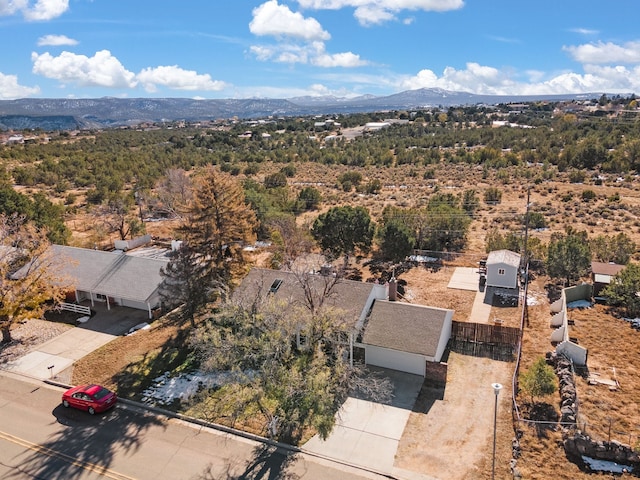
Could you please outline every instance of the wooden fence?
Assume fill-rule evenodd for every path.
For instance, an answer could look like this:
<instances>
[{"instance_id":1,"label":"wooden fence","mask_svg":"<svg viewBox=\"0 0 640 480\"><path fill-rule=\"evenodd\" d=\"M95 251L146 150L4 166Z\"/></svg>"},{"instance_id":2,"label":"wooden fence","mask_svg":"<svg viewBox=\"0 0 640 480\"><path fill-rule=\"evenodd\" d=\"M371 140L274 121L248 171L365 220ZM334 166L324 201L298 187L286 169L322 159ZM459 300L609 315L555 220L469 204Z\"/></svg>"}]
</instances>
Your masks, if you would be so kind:
<instances>
[{"instance_id":1,"label":"wooden fence","mask_svg":"<svg viewBox=\"0 0 640 480\"><path fill-rule=\"evenodd\" d=\"M487 357L496 360L507 361L511 361L515 360L520 340L520 329L498 325L454 321L452 325L452 332L449 344L450 350L462 354L480 357Z\"/></svg>"},{"instance_id":2,"label":"wooden fence","mask_svg":"<svg viewBox=\"0 0 640 480\"><path fill-rule=\"evenodd\" d=\"M72 303L65 303L60 303L60 307L63 311L64 310L91 316L91 311L90 307Z\"/></svg>"}]
</instances>

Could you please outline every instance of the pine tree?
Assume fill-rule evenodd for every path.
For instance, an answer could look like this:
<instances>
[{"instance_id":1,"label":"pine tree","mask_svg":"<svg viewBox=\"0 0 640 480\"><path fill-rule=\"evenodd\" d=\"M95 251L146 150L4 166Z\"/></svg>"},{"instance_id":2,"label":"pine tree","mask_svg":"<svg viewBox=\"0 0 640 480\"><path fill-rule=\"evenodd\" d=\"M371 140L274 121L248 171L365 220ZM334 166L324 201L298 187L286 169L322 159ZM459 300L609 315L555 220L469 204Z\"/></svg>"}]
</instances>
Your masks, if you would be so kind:
<instances>
[{"instance_id":1,"label":"pine tree","mask_svg":"<svg viewBox=\"0 0 640 480\"><path fill-rule=\"evenodd\" d=\"M179 229L183 244L167 267L162 270L165 280L163 287L163 298L169 305L183 303L183 313L192 321L198 310L209 302L225 296L233 279L241 270L244 265L243 249L246 244L255 241L256 220L254 213L246 203L241 185L231 176L221 172L214 167L206 167L194 179L194 187L193 200Z\"/></svg>"},{"instance_id":2,"label":"pine tree","mask_svg":"<svg viewBox=\"0 0 640 480\"><path fill-rule=\"evenodd\" d=\"M522 390L531 397L531 402L535 403L535 398L550 395L555 392L557 388L556 383L556 377L553 368L547 364L544 358L540 357L536 361L527 371L521 374L519 383Z\"/></svg>"}]
</instances>

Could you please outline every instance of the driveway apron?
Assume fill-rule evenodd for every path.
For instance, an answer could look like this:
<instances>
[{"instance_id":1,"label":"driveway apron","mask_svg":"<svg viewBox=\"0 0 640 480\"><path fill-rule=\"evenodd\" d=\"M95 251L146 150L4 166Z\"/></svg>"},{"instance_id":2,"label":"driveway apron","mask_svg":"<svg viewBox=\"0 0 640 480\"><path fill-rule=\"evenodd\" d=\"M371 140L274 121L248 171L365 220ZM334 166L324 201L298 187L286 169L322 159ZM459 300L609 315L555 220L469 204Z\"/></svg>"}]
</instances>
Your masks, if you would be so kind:
<instances>
[{"instance_id":1,"label":"driveway apron","mask_svg":"<svg viewBox=\"0 0 640 480\"><path fill-rule=\"evenodd\" d=\"M393 399L387 405L361 398L349 397L338 413L335 427L327 439L323 440L317 435L310 439L303 447L304 451L387 474L393 474L395 455L407 421L420 391L423 381L421 376L385 369L377 369L390 378L393 383Z\"/></svg>"},{"instance_id":2,"label":"driveway apron","mask_svg":"<svg viewBox=\"0 0 640 480\"><path fill-rule=\"evenodd\" d=\"M53 378L78 360L95 350L108 343L119 335L125 332L131 327L147 318L146 312L122 307L115 307L108 310L103 305L94 306L95 314L89 321L69 330L46 342L36 346L27 354L4 365L4 369L11 372L42 380Z\"/></svg>"}]
</instances>

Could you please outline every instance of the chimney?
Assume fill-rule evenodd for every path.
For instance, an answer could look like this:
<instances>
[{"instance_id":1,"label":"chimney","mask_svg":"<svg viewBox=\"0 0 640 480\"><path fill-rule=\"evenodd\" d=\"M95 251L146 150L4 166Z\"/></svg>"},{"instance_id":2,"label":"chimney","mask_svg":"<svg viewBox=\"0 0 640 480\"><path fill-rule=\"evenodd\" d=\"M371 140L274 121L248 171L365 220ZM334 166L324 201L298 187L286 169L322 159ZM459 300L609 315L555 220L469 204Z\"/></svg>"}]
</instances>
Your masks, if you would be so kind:
<instances>
[{"instance_id":1,"label":"chimney","mask_svg":"<svg viewBox=\"0 0 640 480\"><path fill-rule=\"evenodd\" d=\"M324 276L330 276L333 272L333 266L329 264L325 264L321 266L320 270L320 274Z\"/></svg>"},{"instance_id":2,"label":"chimney","mask_svg":"<svg viewBox=\"0 0 640 480\"><path fill-rule=\"evenodd\" d=\"M388 292L389 290L388 297L389 301L397 301L397 282L395 278L396 277L392 277L389 282L388 285Z\"/></svg>"}]
</instances>

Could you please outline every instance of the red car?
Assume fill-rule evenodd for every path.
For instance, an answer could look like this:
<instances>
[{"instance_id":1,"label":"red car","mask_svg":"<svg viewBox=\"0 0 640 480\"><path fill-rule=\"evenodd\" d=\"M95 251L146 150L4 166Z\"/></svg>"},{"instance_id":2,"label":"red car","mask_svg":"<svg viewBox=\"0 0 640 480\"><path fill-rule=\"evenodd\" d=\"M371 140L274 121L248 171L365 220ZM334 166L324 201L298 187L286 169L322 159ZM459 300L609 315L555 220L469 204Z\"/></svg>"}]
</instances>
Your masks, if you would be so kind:
<instances>
[{"instance_id":1,"label":"red car","mask_svg":"<svg viewBox=\"0 0 640 480\"><path fill-rule=\"evenodd\" d=\"M62 403L64 407L72 407L87 411L92 415L96 413L105 411L113 407L117 401L117 395L108 389L99 385L91 384L87 385L77 386L66 391L62 396Z\"/></svg>"}]
</instances>

